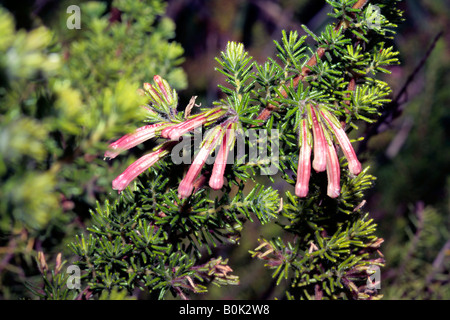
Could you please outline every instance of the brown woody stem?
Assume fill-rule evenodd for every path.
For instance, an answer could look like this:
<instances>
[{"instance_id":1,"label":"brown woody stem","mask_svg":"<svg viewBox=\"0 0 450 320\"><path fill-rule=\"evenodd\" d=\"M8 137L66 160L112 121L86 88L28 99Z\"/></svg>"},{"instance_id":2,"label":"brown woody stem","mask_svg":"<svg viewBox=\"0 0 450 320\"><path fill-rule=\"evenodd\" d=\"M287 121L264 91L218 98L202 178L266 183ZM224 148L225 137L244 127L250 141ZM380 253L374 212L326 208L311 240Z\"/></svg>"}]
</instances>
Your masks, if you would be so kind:
<instances>
[{"instance_id":1,"label":"brown woody stem","mask_svg":"<svg viewBox=\"0 0 450 320\"><path fill-rule=\"evenodd\" d=\"M300 81L302 81L311 72L312 68L317 64L318 60L322 58L325 53L326 49L321 47L317 49L316 53L312 55L306 64L302 69L300 73L293 78L293 88L297 87ZM261 122L266 121L270 116L273 111L278 109L277 106L269 103L260 113L256 119L257 120L262 120ZM364 7L370 0L360 0L352 6L353 9L360 9ZM345 28L345 20L342 20L335 28L336 31L343 27ZM285 99L287 97L287 93L284 89L280 92ZM349 88L349 90L354 90L354 88L352 89Z\"/></svg>"}]
</instances>

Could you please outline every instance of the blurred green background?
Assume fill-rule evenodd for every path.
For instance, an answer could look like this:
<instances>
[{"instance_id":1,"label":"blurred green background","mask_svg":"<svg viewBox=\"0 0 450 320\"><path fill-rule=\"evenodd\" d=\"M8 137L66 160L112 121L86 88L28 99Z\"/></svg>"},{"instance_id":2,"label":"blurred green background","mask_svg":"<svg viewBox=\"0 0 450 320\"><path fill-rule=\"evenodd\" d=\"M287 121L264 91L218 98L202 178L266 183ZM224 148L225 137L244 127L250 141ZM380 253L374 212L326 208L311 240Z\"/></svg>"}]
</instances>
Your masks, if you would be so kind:
<instances>
[{"instance_id":1,"label":"blurred green background","mask_svg":"<svg viewBox=\"0 0 450 320\"><path fill-rule=\"evenodd\" d=\"M16 31L13 36L6 33L8 18L0 17L0 124L0 299L34 298L23 285L25 281L38 281L39 272L34 260L39 250L45 251L50 264L57 252L62 252L66 260L72 259L66 245L89 221L88 209L111 195L110 183L120 164L116 162L111 169L103 162L101 153L108 140L140 123L143 116L133 109L140 102L134 90L158 72L179 90L181 104L186 105L192 95L198 96L197 102L207 106L220 97L217 85L224 79L213 69L217 66L214 59L230 40L240 41L258 62L276 54L273 41L281 38L281 29L302 31L301 23L318 32L330 21L327 16L330 9L323 0L188 0L148 1L155 10L144 11L136 5L131 6L137 20L131 33L111 5L111 1L98 1L81 13L82 29L69 31L65 26L67 5L84 3L88 1L29 0L25 1L0 1L14 19L17 30L33 30L42 23L57 35L56 44L43 30L25 38L25 31ZM383 78L391 85L393 103L386 107L386 117L376 130L359 128L368 139L359 145L359 156L378 179L367 198L366 209L377 222L379 236L385 239L382 249L387 265L382 270L381 292L386 299L450 299L450 219L450 33L450 3L445 0L408 0L401 3L405 20L395 37L396 49L400 51L401 65L391 68L392 74ZM251 259L248 251L254 248L260 235L268 238L279 233L279 229L249 223L244 230L240 247L218 250L217 254L226 255L242 282L239 287L213 288L199 299L269 299L280 296L283 288L274 286L270 274L259 261ZM4 49L12 41L21 59L12 59ZM110 30L108 24L117 20L118 29ZM58 63L53 53L64 54Z\"/></svg>"}]
</instances>

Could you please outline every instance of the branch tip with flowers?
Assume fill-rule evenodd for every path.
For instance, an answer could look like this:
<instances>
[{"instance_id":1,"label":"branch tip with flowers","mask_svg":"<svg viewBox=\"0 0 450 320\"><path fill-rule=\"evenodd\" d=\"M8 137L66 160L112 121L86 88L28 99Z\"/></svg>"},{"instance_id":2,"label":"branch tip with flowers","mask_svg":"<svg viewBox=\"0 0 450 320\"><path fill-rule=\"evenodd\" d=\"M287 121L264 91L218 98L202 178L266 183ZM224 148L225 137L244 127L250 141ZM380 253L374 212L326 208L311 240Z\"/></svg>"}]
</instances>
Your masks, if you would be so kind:
<instances>
[{"instance_id":1,"label":"branch tip with flowers","mask_svg":"<svg viewBox=\"0 0 450 320\"><path fill-rule=\"evenodd\" d=\"M253 257L266 261L279 286L283 280L293 279L285 294L289 298L377 298L378 292L362 293L364 286L350 281L346 270L359 270L358 281L367 278L367 266L372 263L382 264L381 252L369 249L372 244L383 242L375 236L376 226L362 209L364 191L371 187L374 179L362 165L347 134L361 121L372 123L384 101L389 88L385 82L374 79L377 72L387 72L387 66L397 63L392 47L387 47L387 34L395 25L386 18L400 16L393 5L397 0L379 2L381 25L372 29L365 6L369 1L348 0L326 1L334 8L330 15L338 21L317 36L305 27L308 35L299 37L298 31L282 32L281 43L275 41L279 60L269 58L263 65L258 65L240 43L230 42L216 60L219 65L217 69L225 78L225 85L218 85L224 96L208 108L199 108L193 97L184 111L180 111L177 93L162 76L154 76L153 83L145 83L139 93L147 97L148 124L110 144L104 156L113 160L123 152L151 139L158 143L155 148L129 165L113 182L113 189L122 194L111 210L97 209L97 221L114 218L121 221L98 226L98 234L129 234L116 239L117 247L109 247L103 243L107 238L95 238L116 257L120 256L132 268L151 264L152 271L136 277L162 297L167 290L184 299L191 293L203 292L204 287L196 281L206 279L204 271L217 273L214 281L227 284L238 283L237 278L228 274L232 269L227 264L211 262L208 268L198 262L206 252L212 256L216 240L228 245L238 243L246 221L257 217L262 225L276 219L284 232L294 234L292 243L280 237L262 242L253 253ZM275 173L289 184L286 190L278 190L260 181L256 169L261 168L261 176L272 157L276 157ZM181 142L190 148L189 163L176 163L168 157ZM139 226L139 235L134 229L105 231L108 226ZM308 55L307 36L317 42L317 49ZM86 244L78 244L78 252L90 261ZM232 153L242 151L246 152L241 161L232 161ZM267 132L276 131L277 142L267 143ZM199 145L194 141L196 131L204 131ZM134 216L135 221L123 223L124 213ZM138 282L124 279L125 275L117 283L131 282L131 291ZM131 253L135 245L142 249L138 258ZM127 188L138 176L142 176L133 188ZM117 274L124 268L120 265Z\"/></svg>"}]
</instances>

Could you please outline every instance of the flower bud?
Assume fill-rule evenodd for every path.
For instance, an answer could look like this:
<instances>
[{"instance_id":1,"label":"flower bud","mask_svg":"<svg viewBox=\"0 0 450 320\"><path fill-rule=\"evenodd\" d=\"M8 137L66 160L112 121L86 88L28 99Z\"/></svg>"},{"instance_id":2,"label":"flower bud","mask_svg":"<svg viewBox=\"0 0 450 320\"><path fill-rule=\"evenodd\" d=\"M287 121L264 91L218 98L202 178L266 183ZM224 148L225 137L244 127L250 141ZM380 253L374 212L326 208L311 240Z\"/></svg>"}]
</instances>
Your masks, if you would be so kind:
<instances>
[{"instance_id":1,"label":"flower bud","mask_svg":"<svg viewBox=\"0 0 450 320\"><path fill-rule=\"evenodd\" d=\"M43 252L39 250L37 258L38 260L38 265L39 271L43 274L45 274L48 270L48 265L47 265L45 256Z\"/></svg>"},{"instance_id":2,"label":"flower bud","mask_svg":"<svg viewBox=\"0 0 450 320\"><path fill-rule=\"evenodd\" d=\"M60 253L58 253L56 257L55 274L58 274L60 272L62 265L62 254Z\"/></svg>"},{"instance_id":3,"label":"flower bud","mask_svg":"<svg viewBox=\"0 0 450 320\"><path fill-rule=\"evenodd\" d=\"M155 75L154 78L155 83L157 84L160 90L160 91L168 104L170 104L173 102L173 98L170 86L168 85L167 81L162 78L158 75Z\"/></svg>"},{"instance_id":4,"label":"flower bud","mask_svg":"<svg viewBox=\"0 0 450 320\"><path fill-rule=\"evenodd\" d=\"M147 91L153 90L153 86L149 83L143 83L143 88L146 92Z\"/></svg>"}]
</instances>

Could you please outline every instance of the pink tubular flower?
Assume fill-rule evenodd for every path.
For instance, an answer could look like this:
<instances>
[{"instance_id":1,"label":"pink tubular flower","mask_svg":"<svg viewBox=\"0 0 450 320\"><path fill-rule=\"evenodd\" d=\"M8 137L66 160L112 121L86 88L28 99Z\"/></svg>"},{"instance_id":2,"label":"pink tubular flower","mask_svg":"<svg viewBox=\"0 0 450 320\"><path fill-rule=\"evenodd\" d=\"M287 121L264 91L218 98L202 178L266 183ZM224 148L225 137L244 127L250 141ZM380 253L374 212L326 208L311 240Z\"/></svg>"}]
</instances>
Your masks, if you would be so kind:
<instances>
[{"instance_id":1,"label":"pink tubular flower","mask_svg":"<svg viewBox=\"0 0 450 320\"><path fill-rule=\"evenodd\" d=\"M321 114L328 123L333 130L334 134L338 141L348 162L349 171L354 175L358 175L362 169L361 164L358 160L352 145L351 144L348 137L342 127L338 126L332 121L331 116L328 112L321 110Z\"/></svg>"},{"instance_id":2,"label":"pink tubular flower","mask_svg":"<svg viewBox=\"0 0 450 320\"><path fill-rule=\"evenodd\" d=\"M169 127L162 130L161 135L164 139L165 138L172 140L176 140L184 134L193 130L196 128L201 126L209 120L204 116L202 115L196 117L174 125Z\"/></svg>"},{"instance_id":3,"label":"pink tubular flower","mask_svg":"<svg viewBox=\"0 0 450 320\"><path fill-rule=\"evenodd\" d=\"M215 190L219 190L223 187L224 181L224 174L230 149L234 141L234 129L229 129L233 127L233 123L228 125L218 152L216 157L211 176L209 182L210 187Z\"/></svg>"},{"instance_id":4,"label":"pink tubular flower","mask_svg":"<svg viewBox=\"0 0 450 320\"><path fill-rule=\"evenodd\" d=\"M161 136L168 139L173 140L178 140L182 135L195 129L211 121L216 120L222 116L227 112L221 108L223 107L217 107L206 112L199 114L192 118L166 128L161 132Z\"/></svg>"},{"instance_id":5,"label":"pink tubular flower","mask_svg":"<svg viewBox=\"0 0 450 320\"><path fill-rule=\"evenodd\" d=\"M104 157L112 159L116 157L120 153L125 150L127 150L145 141L154 137L159 133L158 129L163 123L156 123L158 124L147 125L139 128L133 133L126 135L114 142L109 145L109 150L105 152Z\"/></svg>"},{"instance_id":6,"label":"pink tubular flower","mask_svg":"<svg viewBox=\"0 0 450 320\"><path fill-rule=\"evenodd\" d=\"M152 107L161 113L168 115L171 118L176 117L177 111L178 98L175 90L170 87L167 81L158 75L153 76L154 84L148 83L143 83L143 94L149 97L151 101Z\"/></svg>"},{"instance_id":7,"label":"pink tubular flower","mask_svg":"<svg viewBox=\"0 0 450 320\"><path fill-rule=\"evenodd\" d=\"M217 126L210 131L203 141L203 144L193 162L190 166L186 175L182 181L180 182L178 190L179 198L182 199L189 197L191 195L194 188L194 181L199 174L211 152L214 150L221 135L219 134L221 130L221 126Z\"/></svg>"},{"instance_id":8,"label":"pink tubular flower","mask_svg":"<svg viewBox=\"0 0 450 320\"><path fill-rule=\"evenodd\" d=\"M295 194L299 197L304 197L308 194L309 188L309 182L311 171L311 163L310 159L311 155L311 146L308 140L308 131L307 124L306 120L302 120L300 124L301 128L301 145L298 163L297 178L295 189Z\"/></svg>"},{"instance_id":9,"label":"pink tubular flower","mask_svg":"<svg viewBox=\"0 0 450 320\"><path fill-rule=\"evenodd\" d=\"M328 184L327 191L327 195L332 198L338 197L340 193L340 167L339 160L335 148L333 144L327 144L327 161L326 165L327 169Z\"/></svg>"},{"instance_id":10,"label":"pink tubular flower","mask_svg":"<svg viewBox=\"0 0 450 320\"><path fill-rule=\"evenodd\" d=\"M145 83L143 84L144 92L147 92L153 100L154 101L160 101L161 98L157 91L153 86L153 85L149 83Z\"/></svg>"},{"instance_id":11,"label":"pink tubular flower","mask_svg":"<svg viewBox=\"0 0 450 320\"><path fill-rule=\"evenodd\" d=\"M155 83L157 84L167 103L172 103L173 101L172 93L170 92L170 88L167 82L158 75L155 75L154 78Z\"/></svg>"},{"instance_id":12,"label":"pink tubular flower","mask_svg":"<svg viewBox=\"0 0 450 320\"><path fill-rule=\"evenodd\" d=\"M310 105L311 116L312 120L313 136L313 146L314 154L313 167L316 172L320 172L325 171L326 167L326 146L327 142L324 135L322 127L317 118L313 105Z\"/></svg>"},{"instance_id":13,"label":"pink tubular flower","mask_svg":"<svg viewBox=\"0 0 450 320\"><path fill-rule=\"evenodd\" d=\"M161 76L157 75L156 74L153 78L154 82L155 82L156 86L153 86L153 85L149 83L145 83L143 84L144 90L148 92L152 97L153 99L157 101L163 98L166 103L171 104L173 101L173 95L169 86L166 80L164 80Z\"/></svg>"},{"instance_id":14,"label":"pink tubular flower","mask_svg":"<svg viewBox=\"0 0 450 320\"><path fill-rule=\"evenodd\" d=\"M157 150L153 152L143 156L134 162L121 174L117 178L113 180L112 184L112 188L120 193L122 191L129 185L131 181L135 179L138 175L142 173L153 165L164 156L169 153L169 149L170 144L166 144Z\"/></svg>"}]
</instances>

